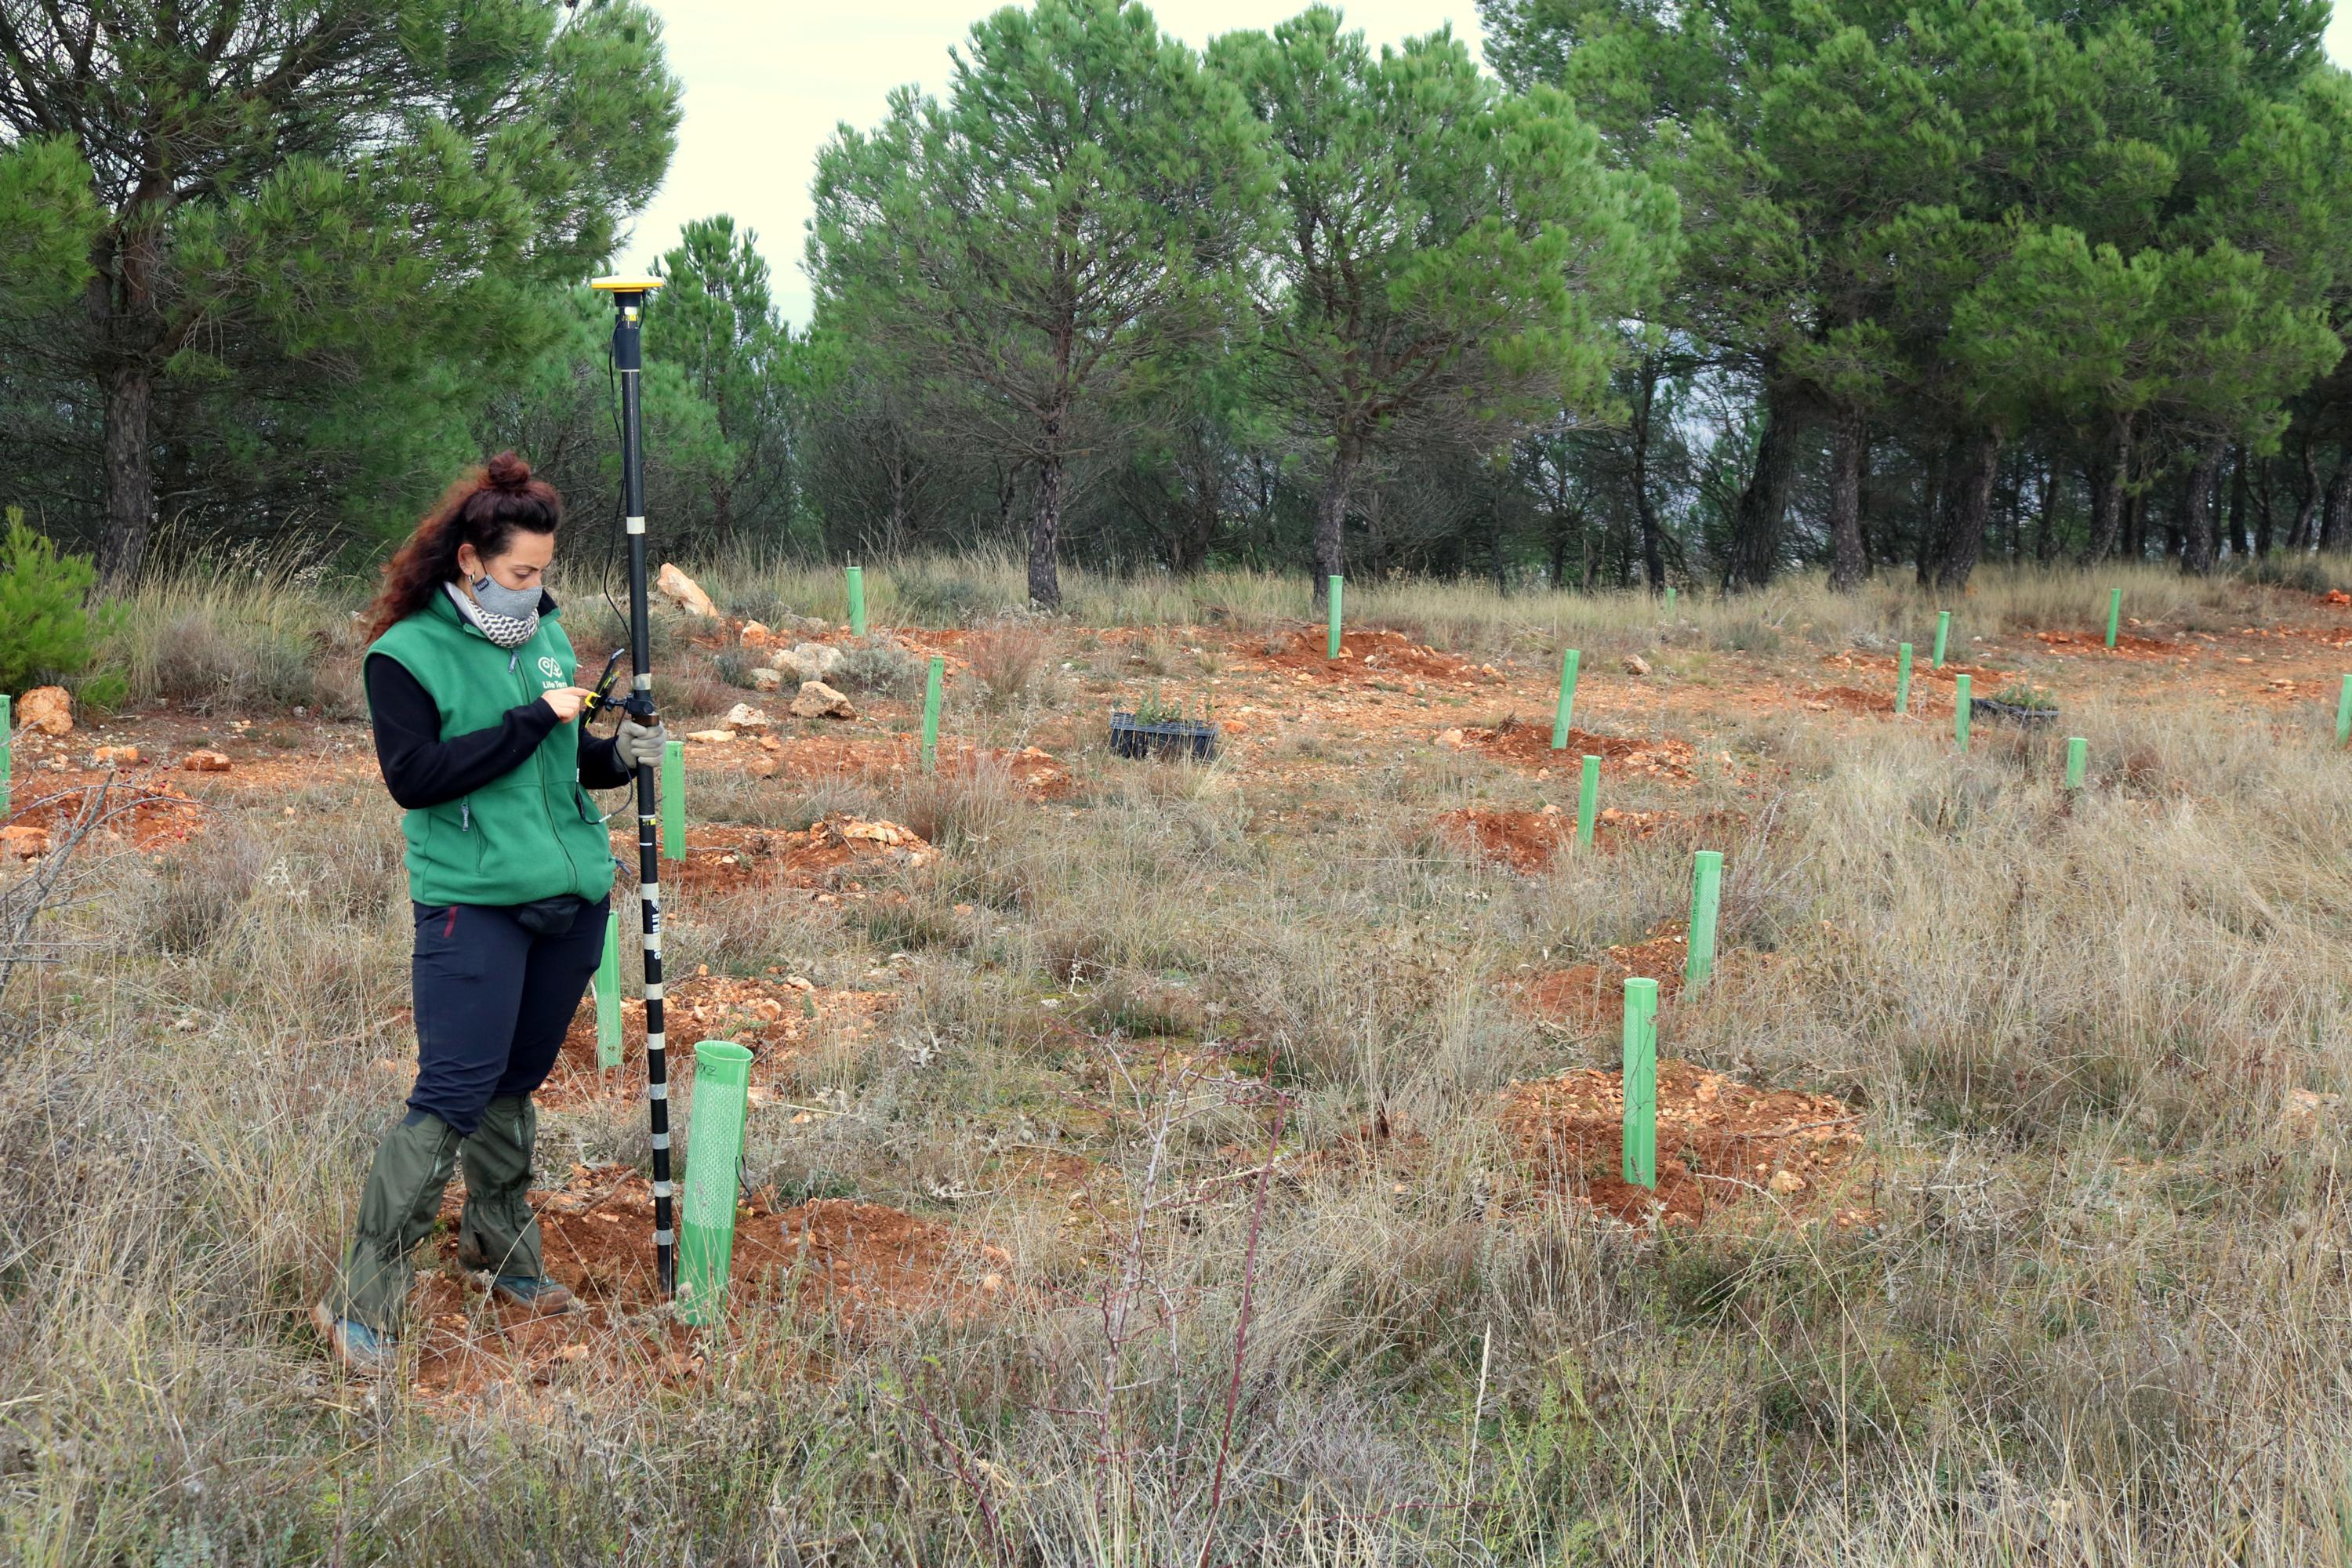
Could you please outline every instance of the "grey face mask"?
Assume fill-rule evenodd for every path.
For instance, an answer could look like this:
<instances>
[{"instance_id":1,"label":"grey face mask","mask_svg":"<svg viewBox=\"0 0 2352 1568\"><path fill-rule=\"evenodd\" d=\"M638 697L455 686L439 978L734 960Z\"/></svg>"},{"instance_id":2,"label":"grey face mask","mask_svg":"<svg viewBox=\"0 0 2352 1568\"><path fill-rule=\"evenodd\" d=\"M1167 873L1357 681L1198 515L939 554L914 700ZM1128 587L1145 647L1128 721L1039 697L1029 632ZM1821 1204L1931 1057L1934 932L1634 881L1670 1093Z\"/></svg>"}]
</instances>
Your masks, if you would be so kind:
<instances>
[{"instance_id":1,"label":"grey face mask","mask_svg":"<svg viewBox=\"0 0 2352 1568\"><path fill-rule=\"evenodd\" d=\"M527 620L536 616L541 598L540 588L514 589L500 584L486 574L473 580L470 585L475 602L488 615L518 621Z\"/></svg>"}]
</instances>

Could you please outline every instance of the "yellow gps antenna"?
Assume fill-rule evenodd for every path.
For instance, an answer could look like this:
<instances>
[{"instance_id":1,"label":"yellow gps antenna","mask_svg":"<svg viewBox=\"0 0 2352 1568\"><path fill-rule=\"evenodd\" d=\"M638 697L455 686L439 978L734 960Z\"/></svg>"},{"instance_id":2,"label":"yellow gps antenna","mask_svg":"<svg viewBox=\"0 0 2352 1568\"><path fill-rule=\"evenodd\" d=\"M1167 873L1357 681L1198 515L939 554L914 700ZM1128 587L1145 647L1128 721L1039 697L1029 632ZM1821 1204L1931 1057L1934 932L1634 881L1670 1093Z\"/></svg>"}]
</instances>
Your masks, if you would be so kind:
<instances>
[{"instance_id":1,"label":"yellow gps antenna","mask_svg":"<svg viewBox=\"0 0 2352 1568\"><path fill-rule=\"evenodd\" d=\"M622 487L629 580L629 650L633 678L628 697L617 705L641 726L658 722L651 689L640 380L642 366L642 319L648 296L663 283L654 277L615 276L595 279L591 287L613 296L617 310L611 347L622 403ZM661 945L657 779L653 761L640 760L635 775L646 1019L647 1086L657 1279L660 1295L667 1300L675 1291L676 1271Z\"/></svg>"}]
</instances>

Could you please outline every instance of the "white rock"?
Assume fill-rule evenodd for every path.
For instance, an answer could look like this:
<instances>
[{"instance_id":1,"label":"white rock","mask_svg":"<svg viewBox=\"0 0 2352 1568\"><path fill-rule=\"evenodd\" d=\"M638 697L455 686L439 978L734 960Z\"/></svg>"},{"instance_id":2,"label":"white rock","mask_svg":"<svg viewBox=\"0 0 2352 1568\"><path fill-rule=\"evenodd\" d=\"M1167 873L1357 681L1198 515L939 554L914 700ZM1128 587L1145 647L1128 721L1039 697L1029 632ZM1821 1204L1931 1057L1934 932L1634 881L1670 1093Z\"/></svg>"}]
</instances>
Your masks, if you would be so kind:
<instances>
[{"instance_id":1,"label":"white rock","mask_svg":"<svg viewBox=\"0 0 2352 1568\"><path fill-rule=\"evenodd\" d=\"M45 829L28 826L0 826L0 850L18 859L34 859L48 853L52 846L50 834Z\"/></svg>"},{"instance_id":2,"label":"white rock","mask_svg":"<svg viewBox=\"0 0 2352 1568\"><path fill-rule=\"evenodd\" d=\"M791 651L793 661L802 672L802 680L823 680L841 664L844 656L838 648L821 643L804 642L795 646Z\"/></svg>"},{"instance_id":3,"label":"white rock","mask_svg":"<svg viewBox=\"0 0 2352 1568\"><path fill-rule=\"evenodd\" d=\"M721 722L731 731L765 729L770 721L765 712L744 703L738 703L729 710Z\"/></svg>"},{"instance_id":4,"label":"white rock","mask_svg":"<svg viewBox=\"0 0 2352 1568\"><path fill-rule=\"evenodd\" d=\"M844 694L818 680L803 682L789 709L793 716L801 718L830 717L839 719L852 719L856 716L854 707Z\"/></svg>"},{"instance_id":5,"label":"white rock","mask_svg":"<svg viewBox=\"0 0 2352 1568\"><path fill-rule=\"evenodd\" d=\"M1651 673L1651 668L1647 661L1637 654L1628 654L1623 660L1623 668L1627 674L1638 677L1645 677Z\"/></svg>"},{"instance_id":6,"label":"white rock","mask_svg":"<svg viewBox=\"0 0 2352 1568\"><path fill-rule=\"evenodd\" d=\"M673 563L665 563L659 569L656 584L656 590L686 614L704 617L716 617L717 609L706 592L687 574Z\"/></svg>"},{"instance_id":7,"label":"white rock","mask_svg":"<svg viewBox=\"0 0 2352 1568\"><path fill-rule=\"evenodd\" d=\"M779 669L760 667L751 670L750 674L753 690L761 692L772 692L780 690L784 678Z\"/></svg>"},{"instance_id":8,"label":"white rock","mask_svg":"<svg viewBox=\"0 0 2352 1568\"><path fill-rule=\"evenodd\" d=\"M61 687L48 686L27 690L18 698L14 707L14 721L19 728L34 730L51 736L66 736L73 730L72 705L69 694Z\"/></svg>"}]
</instances>

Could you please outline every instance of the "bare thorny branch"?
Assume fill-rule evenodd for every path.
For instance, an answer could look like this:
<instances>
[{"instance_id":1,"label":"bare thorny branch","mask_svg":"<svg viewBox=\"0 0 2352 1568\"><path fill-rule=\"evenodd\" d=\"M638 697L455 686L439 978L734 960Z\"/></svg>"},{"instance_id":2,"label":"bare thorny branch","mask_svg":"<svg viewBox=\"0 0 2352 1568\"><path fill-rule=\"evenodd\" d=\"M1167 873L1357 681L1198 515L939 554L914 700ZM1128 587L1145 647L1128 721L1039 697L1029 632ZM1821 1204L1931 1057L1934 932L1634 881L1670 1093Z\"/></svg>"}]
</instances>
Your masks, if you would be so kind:
<instances>
[{"instance_id":1,"label":"bare thorny branch","mask_svg":"<svg viewBox=\"0 0 2352 1568\"><path fill-rule=\"evenodd\" d=\"M119 798L114 790L116 775L112 770L95 785L26 803L25 810L35 810L80 795L70 820L58 814L59 826L51 829L51 845L16 879L0 886L0 1004L5 1004L10 984L20 967L50 961L47 950L60 944L37 939L32 934L43 917L68 906L83 868L77 864L77 853L92 835L134 810L138 800ZM9 1016L0 1011L0 1032L6 1029Z\"/></svg>"}]
</instances>

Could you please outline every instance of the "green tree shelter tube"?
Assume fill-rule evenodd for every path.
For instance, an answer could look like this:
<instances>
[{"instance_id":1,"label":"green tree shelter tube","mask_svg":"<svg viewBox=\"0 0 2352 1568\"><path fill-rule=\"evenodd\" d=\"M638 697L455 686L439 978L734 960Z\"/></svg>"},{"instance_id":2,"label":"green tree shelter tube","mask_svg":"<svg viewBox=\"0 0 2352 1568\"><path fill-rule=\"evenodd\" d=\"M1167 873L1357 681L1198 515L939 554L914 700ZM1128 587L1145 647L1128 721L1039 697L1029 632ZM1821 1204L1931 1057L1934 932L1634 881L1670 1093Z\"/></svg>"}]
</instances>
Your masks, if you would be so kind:
<instances>
[{"instance_id":1,"label":"green tree shelter tube","mask_svg":"<svg viewBox=\"0 0 2352 1568\"><path fill-rule=\"evenodd\" d=\"M1933 647L1931 668L1941 669L1946 662L1947 650L1951 613L1948 611L1940 611L1938 615L1935 639Z\"/></svg>"},{"instance_id":2,"label":"green tree shelter tube","mask_svg":"<svg viewBox=\"0 0 2352 1568\"><path fill-rule=\"evenodd\" d=\"M2063 786L2070 791L2080 791L2084 786L2087 755L2087 739L2083 737L2069 737L2067 747Z\"/></svg>"},{"instance_id":3,"label":"green tree shelter tube","mask_svg":"<svg viewBox=\"0 0 2352 1568\"><path fill-rule=\"evenodd\" d=\"M1577 817L1576 840L1579 848L1589 849L1592 847L1597 810L1597 796L1601 759L1594 754L1582 756Z\"/></svg>"},{"instance_id":4,"label":"green tree shelter tube","mask_svg":"<svg viewBox=\"0 0 2352 1568\"><path fill-rule=\"evenodd\" d=\"M1328 638L1327 658L1334 659L1339 658L1342 647L1342 606L1343 577L1334 574L1328 577L1327 606L1328 616Z\"/></svg>"},{"instance_id":5,"label":"green tree shelter tube","mask_svg":"<svg viewBox=\"0 0 2352 1568\"><path fill-rule=\"evenodd\" d=\"M660 773L660 796L662 859L682 864L687 855L684 816L683 765L683 742L671 740L664 745Z\"/></svg>"},{"instance_id":6,"label":"green tree shelter tube","mask_svg":"<svg viewBox=\"0 0 2352 1568\"><path fill-rule=\"evenodd\" d=\"M722 1320L726 1310L751 1052L735 1042L712 1040L696 1046L696 1071L688 1131L689 1144L683 1181L683 1205L677 1303L681 1321L706 1326Z\"/></svg>"},{"instance_id":7,"label":"green tree shelter tube","mask_svg":"<svg viewBox=\"0 0 2352 1568\"><path fill-rule=\"evenodd\" d=\"M1654 1189L1656 1185L1655 1159L1656 1130L1656 1063L1658 982L1649 977L1630 977L1624 982L1622 1088L1622 1176L1625 1182Z\"/></svg>"},{"instance_id":8,"label":"green tree shelter tube","mask_svg":"<svg viewBox=\"0 0 2352 1568\"><path fill-rule=\"evenodd\" d=\"M619 916L617 910L608 914L604 947L594 979L597 1058L601 1069L619 1068L623 1059L623 1039L619 953Z\"/></svg>"},{"instance_id":9,"label":"green tree shelter tube","mask_svg":"<svg viewBox=\"0 0 2352 1568\"><path fill-rule=\"evenodd\" d=\"M1700 850L1695 856L1693 887L1685 981L1687 988L1704 985L1711 978L1718 921L1723 857L1720 851Z\"/></svg>"},{"instance_id":10,"label":"green tree shelter tube","mask_svg":"<svg viewBox=\"0 0 2352 1568\"><path fill-rule=\"evenodd\" d=\"M2336 716L2336 743L2340 746L2352 742L2352 673L2343 677ZM0 773L0 777L5 777L5 773Z\"/></svg>"},{"instance_id":11,"label":"green tree shelter tube","mask_svg":"<svg viewBox=\"0 0 2352 1568\"><path fill-rule=\"evenodd\" d=\"M864 637L866 633L866 614L862 566L846 566L845 570L849 626L854 636Z\"/></svg>"},{"instance_id":12,"label":"green tree shelter tube","mask_svg":"<svg viewBox=\"0 0 2352 1568\"><path fill-rule=\"evenodd\" d=\"M2117 644L2122 591L2119 587L2111 589L2105 642L2105 648L2114 649Z\"/></svg>"},{"instance_id":13,"label":"green tree shelter tube","mask_svg":"<svg viewBox=\"0 0 2352 1568\"><path fill-rule=\"evenodd\" d=\"M1971 677L1962 673L1956 678L1955 708L1955 737L1958 749L1964 753L1969 749L1972 712Z\"/></svg>"},{"instance_id":14,"label":"green tree shelter tube","mask_svg":"<svg viewBox=\"0 0 2352 1568\"><path fill-rule=\"evenodd\" d=\"M1898 716L1907 714L1909 705L1914 652L1913 644L1906 642L1899 645L1897 679L1895 711Z\"/></svg>"},{"instance_id":15,"label":"green tree shelter tube","mask_svg":"<svg viewBox=\"0 0 2352 1568\"><path fill-rule=\"evenodd\" d=\"M1565 749L1570 730L1575 690L1580 657L1580 649L1570 648L1564 651L1554 727L1550 745L1554 751Z\"/></svg>"},{"instance_id":16,"label":"green tree shelter tube","mask_svg":"<svg viewBox=\"0 0 2352 1568\"><path fill-rule=\"evenodd\" d=\"M928 774L936 770L938 737L943 692L944 656L932 655L929 662L924 706L920 757L922 770Z\"/></svg>"},{"instance_id":17,"label":"green tree shelter tube","mask_svg":"<svg viewBox=\"0 0 2352 1568\"><path fill-rule=\"evenodd\" d=\"M0 693L0 819L5 819L11 808L12 731L11 698Z\"/></svg>"}]
</instances>

